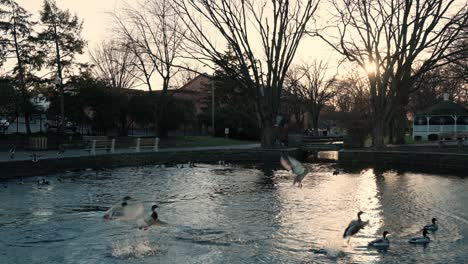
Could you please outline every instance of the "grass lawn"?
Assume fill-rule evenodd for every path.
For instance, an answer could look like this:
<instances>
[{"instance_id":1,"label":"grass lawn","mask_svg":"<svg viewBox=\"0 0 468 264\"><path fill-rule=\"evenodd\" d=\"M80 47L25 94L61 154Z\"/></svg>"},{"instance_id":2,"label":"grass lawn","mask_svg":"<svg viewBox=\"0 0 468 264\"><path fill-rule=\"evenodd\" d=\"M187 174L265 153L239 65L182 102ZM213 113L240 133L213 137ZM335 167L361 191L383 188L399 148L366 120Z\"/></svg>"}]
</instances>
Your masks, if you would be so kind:
<instances>
[{"instance_id":1,"label":"grass lawn","mask_svg":"<svg viewBox=\"0 0 468 264\"><path fill-rule=\"evenodd\" d=\"M161 148L186 147L198 147L219 146L239 145L246 144L254 144L259 142L233 139L227 139L219 137L203 136L189 136L185 137L172 137L165 139L161 140Z\"/></svg>"}]
</instances>

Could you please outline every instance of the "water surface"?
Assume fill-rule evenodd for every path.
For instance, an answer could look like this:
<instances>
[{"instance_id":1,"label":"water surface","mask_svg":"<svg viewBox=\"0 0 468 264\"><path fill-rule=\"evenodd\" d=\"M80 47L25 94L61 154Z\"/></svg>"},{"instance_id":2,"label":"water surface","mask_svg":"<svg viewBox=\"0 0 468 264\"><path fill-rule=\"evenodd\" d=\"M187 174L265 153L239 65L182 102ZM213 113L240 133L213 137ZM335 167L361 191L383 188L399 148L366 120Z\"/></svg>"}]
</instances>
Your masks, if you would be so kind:
<instances>
[{"instance_id":1,"label":"water surface","mask_svg":"<svg viewBox=\"0 0 468 264\"><path fill-rule=\"evenodd\" d=\"M110 170L73 172L46 177L52 184L40 187L35 183L40 177L27 178L24 185L17 185L15 181L0 182L0 263L261 263L468 263L468 180L462 177L409 173L386 172L375 175L372 169L359 172L334 175L332 165L308 165L314 172L305 178L302 189L292 186L292 178L283 172L273 176L267 168L249 166L200 164L195 168L177 168L135 167ZM159 217L168 224L154 227L146 231L137 230L134 221L103 221L102 216L107 207L128 194L142 201L147 209L154 203L159 204ZM430 235L433 240L427 247L410 245L406 241L413 236L419 236L421 227L429 222L432 217L439 218L440 230ZM343 231L359 210L364 211L363 220L369 220L369 226L348 241L342 238ZM381 234L385 229L390 232L391 245L387 253L366 248L368 242ZM330 252L329 256L315 253L322 248Z\"/></svg>"}]
</instances>

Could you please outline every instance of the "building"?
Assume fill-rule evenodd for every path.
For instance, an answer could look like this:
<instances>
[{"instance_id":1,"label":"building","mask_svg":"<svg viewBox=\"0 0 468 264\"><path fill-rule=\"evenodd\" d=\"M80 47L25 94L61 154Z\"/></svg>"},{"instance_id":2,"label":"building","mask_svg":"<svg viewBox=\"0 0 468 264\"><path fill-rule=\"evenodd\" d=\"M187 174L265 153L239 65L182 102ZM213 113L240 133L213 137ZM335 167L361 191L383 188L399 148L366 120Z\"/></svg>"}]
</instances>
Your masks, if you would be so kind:
<instances>
[{"instance_id":1,"label":"building","mask_svg":"<svg viewBox=\"0 0 468 264\"><path fill-rule=\"evenodd\" d=\"M188 82L179 89L171 90L172 93L175 98L179 99L192 101L194 103L197 115L203 112L203 108L204 109L209 106L209 101L207 100L211 94L211 82L212 76L205 74L200 74Z\"/></svg>"},{"instance_id":2,"label":"building","mask_svg":"<svg viewBox=\"0 0 468 264\"><path fill-rule=\"evenodd\" d=\"M463 106L454 103L449 100L448 94L444 94L444 99L443 101L416 114L413 121L413 137L416 141L423 140L435 140L458 139L464 139L468 138L468 109Z\"/></svg>"}]
</instances>

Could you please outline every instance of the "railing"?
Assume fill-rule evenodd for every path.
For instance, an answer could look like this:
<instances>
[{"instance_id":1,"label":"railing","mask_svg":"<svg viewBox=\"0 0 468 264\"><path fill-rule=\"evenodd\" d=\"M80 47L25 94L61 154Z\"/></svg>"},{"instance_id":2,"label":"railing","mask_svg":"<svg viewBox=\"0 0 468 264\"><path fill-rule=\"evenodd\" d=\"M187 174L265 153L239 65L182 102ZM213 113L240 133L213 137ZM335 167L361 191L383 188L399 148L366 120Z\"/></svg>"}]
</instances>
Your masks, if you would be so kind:
<instances>
[{"instance_id":1,"label":"railing","mask_svg":"<svg viewBox=\"0 0 468 264\"><path fill-rule=\"evenodd\" d=\"M89 147L85 149L92 155L96 155L96 151L100 150L104 150L108 153L115 153L116 143L116 139L87 139ZM136 152L140 152L142 150L140 149L149 148L155 151L159 151L159 138L136 138L133 145L129 147Z\"/></svg>"}]
</instances>

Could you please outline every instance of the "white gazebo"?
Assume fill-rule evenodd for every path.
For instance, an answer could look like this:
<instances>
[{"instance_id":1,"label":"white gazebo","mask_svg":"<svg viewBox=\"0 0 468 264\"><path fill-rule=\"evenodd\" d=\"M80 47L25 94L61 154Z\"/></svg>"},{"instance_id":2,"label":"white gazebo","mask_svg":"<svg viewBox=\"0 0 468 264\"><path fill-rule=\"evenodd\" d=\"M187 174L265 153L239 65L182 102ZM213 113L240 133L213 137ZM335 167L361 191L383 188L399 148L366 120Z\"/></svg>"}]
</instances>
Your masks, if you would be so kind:
<instances>
[{"instance_id":1,"label":"white gazebo","mask_svg":"<svg viewBox=\"0 0 468 264\"><path fill-rule=\"evenodd\" d=\"M421 140L434 140L457 139L464 139L468 138L468 110L463 106L454 103L449 100L448 94L444 94L444 101L441 102L427 109L416 114L413 123L413 137L416 141Z\"/></svg>"}]
</instances>

